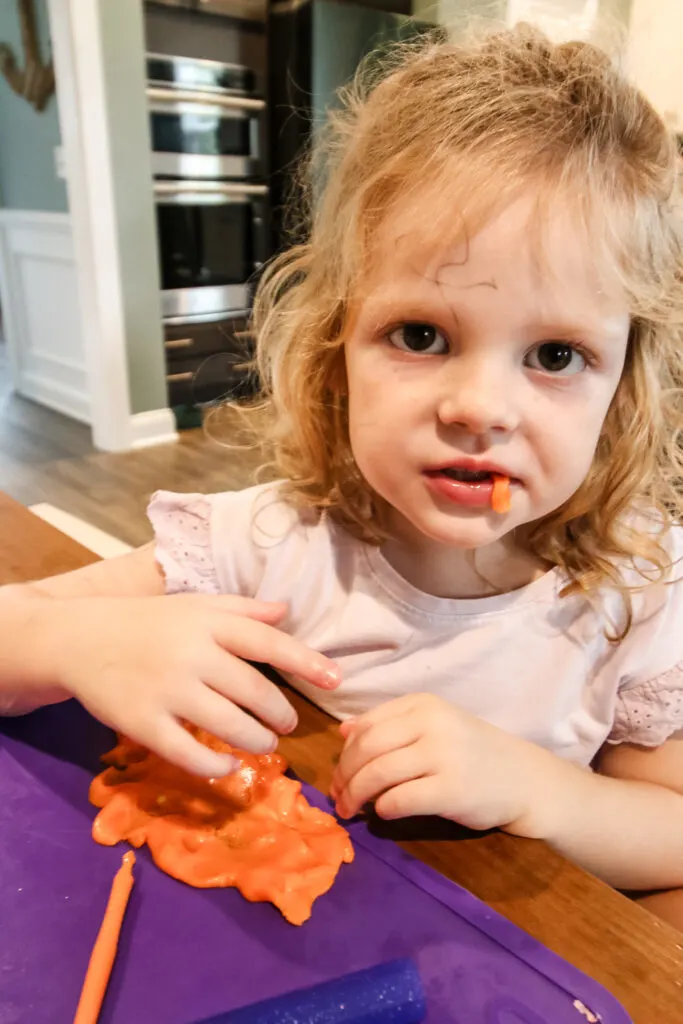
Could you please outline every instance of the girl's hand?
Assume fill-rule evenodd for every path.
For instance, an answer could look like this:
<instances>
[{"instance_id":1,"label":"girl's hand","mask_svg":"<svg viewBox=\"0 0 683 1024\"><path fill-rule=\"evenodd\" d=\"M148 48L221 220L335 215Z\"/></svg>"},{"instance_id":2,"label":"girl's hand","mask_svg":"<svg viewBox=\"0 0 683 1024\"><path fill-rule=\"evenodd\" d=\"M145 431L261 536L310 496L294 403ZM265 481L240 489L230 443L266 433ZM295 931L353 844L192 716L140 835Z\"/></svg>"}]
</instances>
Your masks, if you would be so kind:
<instances>
[{"instance_id":1,"label":"girl's hand","mask_svg":"<svg viewBox=\"0 0 683 1024\"><path fill-rule=\"evenodd\" d=\"M551 807L553 765L558 760L544 750L499 729L431 694L405 696L387 703L358 718L340 725L346 742L333 779L332 794L341 817L353 817L368 802L374 800L377 813L386 820L417 815L439 815L478 830L501 827L521 835L538 835L545 829L545 818Z\"/></svg>"},{"instance_id":2,"label":"girl's hand","mask_svg":"<svg viewBox=\"0 0 683 1024\"><path fill-rule=\"evenodd\" d=\"M42 600L35 604L32 625L40 649L31 656L40 658L44 673L80 701L95 717L174 763L202 776L223 776L236 766L233 758L208 750L180 725L183 719L238 747L260 754L274 750L278 733L288 733L296 727L297 715L282 691L245 660L263 662L328 690L340 683L337 665L275 627L286 613L286 606L227 596L178 595L167 597Z\"/></svg>"}]
</instances>

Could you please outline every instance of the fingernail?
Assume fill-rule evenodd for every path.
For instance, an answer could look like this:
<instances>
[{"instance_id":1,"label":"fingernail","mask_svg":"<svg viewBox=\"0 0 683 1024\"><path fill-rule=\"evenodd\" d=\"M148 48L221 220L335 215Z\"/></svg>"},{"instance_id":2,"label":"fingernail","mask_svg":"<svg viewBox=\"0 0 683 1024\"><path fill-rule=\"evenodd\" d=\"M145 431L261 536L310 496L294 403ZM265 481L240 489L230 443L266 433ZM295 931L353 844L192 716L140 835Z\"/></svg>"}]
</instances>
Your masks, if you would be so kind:
<instances>
[{"instance_id":1,"label":"fingernail","mask_svg":"<svg viewBox=\"0 0 683 1024\"><path fill-rule=\"evenodd\" d=\"M240 768L241 764L239 759L231 755L220 755L220 760L221 766L220 770L214 773L216 777L224 777L228 775L233 774Z\"/></svg>"},{"instance_id":2,"label":"fingernail","mask_svg":"<svg viewBox=\"0 0 683 1024\"><path fill-rule=\"evenodd\" d=\"M296 728L298 724L298 718L295 714L282 728L283 734L287 735L293 732Z\"/></svg>"},{"instance_id":3,"label":"fingernail","mask_svg":"<svg viewBox=\"0 0 683 1024\"><path fill-rule=\"evenodd\" d=\"M340 667L336 665L330 666L328 662L323 665L317 665L321 680L330 687L335 687L341 683L342 679L342 675Z\"/></svg>"}]
</instances>

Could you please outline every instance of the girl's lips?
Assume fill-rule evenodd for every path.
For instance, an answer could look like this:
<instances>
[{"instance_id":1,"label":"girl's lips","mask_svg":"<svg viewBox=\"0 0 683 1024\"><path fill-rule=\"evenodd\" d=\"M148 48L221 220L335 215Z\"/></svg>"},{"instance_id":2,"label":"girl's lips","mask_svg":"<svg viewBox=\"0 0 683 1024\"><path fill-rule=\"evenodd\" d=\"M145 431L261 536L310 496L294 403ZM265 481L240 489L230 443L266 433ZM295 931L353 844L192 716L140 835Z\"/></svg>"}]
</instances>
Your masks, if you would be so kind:
<instances>
[{"instance_id":1,"label":"girl's lips","mask_svg":"<svg viewBox=\"0 0 683 1024\"><path fill-rule=\"evenodd\" d=\"M493 475L488 479L480 481L467 481L457 480L438 471L424 473L427 485L431 492L461 507L482 508L491 507L493 487ZM514 485L518 481L512 480L510 485Z\"/></svg>"}]
</instances>

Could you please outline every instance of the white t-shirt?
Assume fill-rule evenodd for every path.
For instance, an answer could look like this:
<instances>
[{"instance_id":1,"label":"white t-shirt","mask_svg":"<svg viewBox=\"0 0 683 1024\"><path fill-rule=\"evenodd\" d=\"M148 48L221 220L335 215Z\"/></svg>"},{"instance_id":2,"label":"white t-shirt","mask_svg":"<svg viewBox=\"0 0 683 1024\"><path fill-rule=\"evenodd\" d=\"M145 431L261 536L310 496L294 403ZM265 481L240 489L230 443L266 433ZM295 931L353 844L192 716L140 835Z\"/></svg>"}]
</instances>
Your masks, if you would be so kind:
<instances>
[{"instance_id":1,"label":"white t-shirt","mask_svg":"<svg viewBox=\"0 0 683 1024\"><path fill-rule=\"evenodd\" d=\"M615 591L601 594L599 610L582 596L559 597L564 581L557 570L512 593L471 600L442 599L417 590L392 568L379 549L356 540L328 519L297 511L280 499L277 484L212 495L156 493L148 511L157 537L157 557L167 580L167 592L229 593L289 603L290 612L282 627L312 648L338 661L344 677L338 690L327 692L300 681L295 683L301 692L338 719L357 715L383 702L410 693L431 692L482 718L581 765L589 765L604 742L657 746L683 726L683 583L650 585L634 596L634 625L624 641L615 645L604 636L610 622L623 619L623 601ZM683 529L673 528L669 535L674 559L683 556ZM634 569L633 583L643 583Z\"/></svg>"}]
</instances>

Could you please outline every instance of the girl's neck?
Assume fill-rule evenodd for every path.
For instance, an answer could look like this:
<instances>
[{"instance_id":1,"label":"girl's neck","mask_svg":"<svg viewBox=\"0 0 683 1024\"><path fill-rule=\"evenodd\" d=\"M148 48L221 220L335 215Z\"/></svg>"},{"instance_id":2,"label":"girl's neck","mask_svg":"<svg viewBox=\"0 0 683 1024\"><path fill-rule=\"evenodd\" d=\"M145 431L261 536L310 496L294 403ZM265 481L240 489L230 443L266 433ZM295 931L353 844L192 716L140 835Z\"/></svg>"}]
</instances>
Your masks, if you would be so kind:
<instances>
[{"instance_id":1,"label":"girl's neck","mask_svg":"<svg viewBox=\"0 0 683 1024\"><path fill-rule=\"evenodd\" d=\"M488 546L473 550L452 548L433 541L421 534L405 521L391 522L392 536L381 546L383 555L396 571L408 582L422 592L449 599L473 599L512 591L525 586L544 575L550 568L517 543L512 534Z\"/></svg>"}]
</instances>

